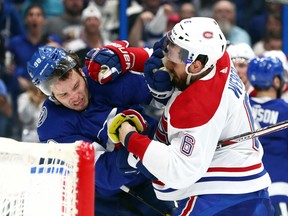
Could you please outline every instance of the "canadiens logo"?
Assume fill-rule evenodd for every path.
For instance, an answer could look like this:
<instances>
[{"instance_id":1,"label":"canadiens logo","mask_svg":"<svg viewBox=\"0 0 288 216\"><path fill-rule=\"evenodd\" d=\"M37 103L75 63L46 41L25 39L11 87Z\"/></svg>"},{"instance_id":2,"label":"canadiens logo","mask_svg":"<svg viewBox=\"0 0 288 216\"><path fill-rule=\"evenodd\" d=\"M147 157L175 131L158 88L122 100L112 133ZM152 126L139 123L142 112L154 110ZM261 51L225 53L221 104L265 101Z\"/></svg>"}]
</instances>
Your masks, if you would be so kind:
<instances>
[{"instance_id":1,"label":"canadiens logo","mask_svg":"<svg viewBox=\"0 0 288 216\"><path fill-rule=\"evenodd\" d=\"M205 31L203 34L203 37L207 39L209 39L213 38L213 32L209 31Z\"/></svg>"},{"instance_id":2,"label":"canadiens logo","mask_svg":"<svg viewBox=\"0 0 288 216\"><path fill-rule=\"evenodd\" d=\"M46 106L43 106L40 113L38 121L37 127L39 127L43 124L47 117L47 110Z\"/></svg>"}]
</instances>

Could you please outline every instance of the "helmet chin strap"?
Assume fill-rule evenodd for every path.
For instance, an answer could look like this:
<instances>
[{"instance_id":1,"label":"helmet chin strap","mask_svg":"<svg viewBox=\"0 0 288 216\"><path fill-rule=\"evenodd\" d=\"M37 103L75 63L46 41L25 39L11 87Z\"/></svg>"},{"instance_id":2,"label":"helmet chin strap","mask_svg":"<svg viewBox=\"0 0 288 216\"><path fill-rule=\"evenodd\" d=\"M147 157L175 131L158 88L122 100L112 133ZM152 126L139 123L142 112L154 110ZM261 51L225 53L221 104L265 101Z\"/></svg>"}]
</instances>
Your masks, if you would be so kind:
<instances>
[{"instance_id":1,"label":"helmet chin strap","mask_svg":"<svg viewBox=\"0 0 288 216\"><path fill-rule=\"evenodd\" d=\"M207 71L207 70L211 70L210 71L214 68L214 65L211 65L209 68L203 67L202 70L201 70L197 73L190 73L188 69L189 68L191 64L186 64L185 69L186 75L187 73L186 84L187 86L190 85L191 81L191 79L194 75L194 77L203 73Z\"/></svg>"}]
</instances>

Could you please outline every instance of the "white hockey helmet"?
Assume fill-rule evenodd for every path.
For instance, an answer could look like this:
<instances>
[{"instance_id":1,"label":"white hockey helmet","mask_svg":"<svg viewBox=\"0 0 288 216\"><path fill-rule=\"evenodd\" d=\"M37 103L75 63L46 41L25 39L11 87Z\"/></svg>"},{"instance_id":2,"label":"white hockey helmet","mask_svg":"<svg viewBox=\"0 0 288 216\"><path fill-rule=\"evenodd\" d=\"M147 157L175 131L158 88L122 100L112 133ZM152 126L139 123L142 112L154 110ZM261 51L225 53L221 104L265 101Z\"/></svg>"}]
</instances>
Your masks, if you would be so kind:
<instances>
[{"instance_id":1,"label":"white hockey helmet","mask_svg":"<svg viewBox=\"0 0 288 216\"><path fill-rule=\"evenodd\" d=\"M236 44L232 44L227 47L227 51L230 56L231 59L243 59L249 62L251 59L255 57L255 54L253 50L248 44L244 43L240 43Z\"/></svg>"},{"instance_id":2,"label":"white hockey helmet","mask_svg":"<svg viewBox=\"0 0 288 216\"><path fill-rule=\"evenodd\" d=\"M188 74L188 68L196 59L200 55L207 56L207 61L204 66L204 67L197 75L216 65L217 60L221 58L226 48L227 42L224 35L221 30L218 24L214 19L206 17L194 17L192 18L184 19L175 25L172 30L167 33L167 37L171 43L167 47L167 58L175 63L179 63L186 64L186 71Z\"/></svg>"}]
</instances>

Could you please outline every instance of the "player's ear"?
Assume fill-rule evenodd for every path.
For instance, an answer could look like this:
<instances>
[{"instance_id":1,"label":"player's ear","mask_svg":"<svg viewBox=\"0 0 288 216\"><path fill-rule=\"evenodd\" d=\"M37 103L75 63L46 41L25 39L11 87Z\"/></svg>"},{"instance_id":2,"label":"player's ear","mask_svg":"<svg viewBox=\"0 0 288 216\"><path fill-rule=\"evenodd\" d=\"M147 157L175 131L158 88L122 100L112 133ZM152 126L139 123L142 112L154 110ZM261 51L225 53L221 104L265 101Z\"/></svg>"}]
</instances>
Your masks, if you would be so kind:
<instances>
[{"instance_id":1,"label":"player's ear","mask_svg":"<svg viewBox=\"0 0 288 216\"><path fill-rule=\"evenodd\" d=\"M278 89L282 87L282 83L279 77L277 76L275 76L273 82L276 89Z\"/></svg>"},{"instance_id":2,"label":"player's ear","mask_svg":"<svg viewBox=\"0 0 288 216\"><path fill-rule=\"evenodd\" d=\"M82 68L79 68L80 74L84 77L85 77L85 73L83 72Z\"/></svg>"},{"instance_id":3,"label":"player's ear","mask_svg":"<svg viewBox=\"0 0 288 216\"><path fill-rule=\"evenodd\" d=\"M199 60L195 60L188 68L188 72L191 73L197 73L201 71L203 67L203 65Z\"/></svg>"}]
</instances>

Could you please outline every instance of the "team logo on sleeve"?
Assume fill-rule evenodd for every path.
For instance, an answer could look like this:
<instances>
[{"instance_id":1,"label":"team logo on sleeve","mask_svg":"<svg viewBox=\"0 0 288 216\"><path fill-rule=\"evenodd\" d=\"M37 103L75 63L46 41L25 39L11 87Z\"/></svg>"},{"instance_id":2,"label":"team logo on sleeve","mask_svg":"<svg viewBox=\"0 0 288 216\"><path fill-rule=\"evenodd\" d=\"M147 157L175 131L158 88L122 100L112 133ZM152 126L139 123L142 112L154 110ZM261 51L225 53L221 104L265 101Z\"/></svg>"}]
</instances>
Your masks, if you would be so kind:
<instances>
[{"instance_id":1,"label":"team logo on sleeve","mask_svg":"<svg viewBox=\"0 0 288 216\"><path fill-rule=\"evenodd\" d=\"M192 153L194 148L195 142L195 141L194 137L189 134L184 134L183 138L182 139L181 145L180 147L181 153L187 156L190 156Z\"/></svg>"},{"instance_id":2,"label":"team logo on sleeve","mask_svg":"<svg viewBox=\"0 0 288 216\"><path fill-rule=\"evenodd\" d=\"M43 106L40 113L38 121L37 127L39 127L43 124L47 117L47 110L46 106Z\"/></svg>"}]
</instances>

